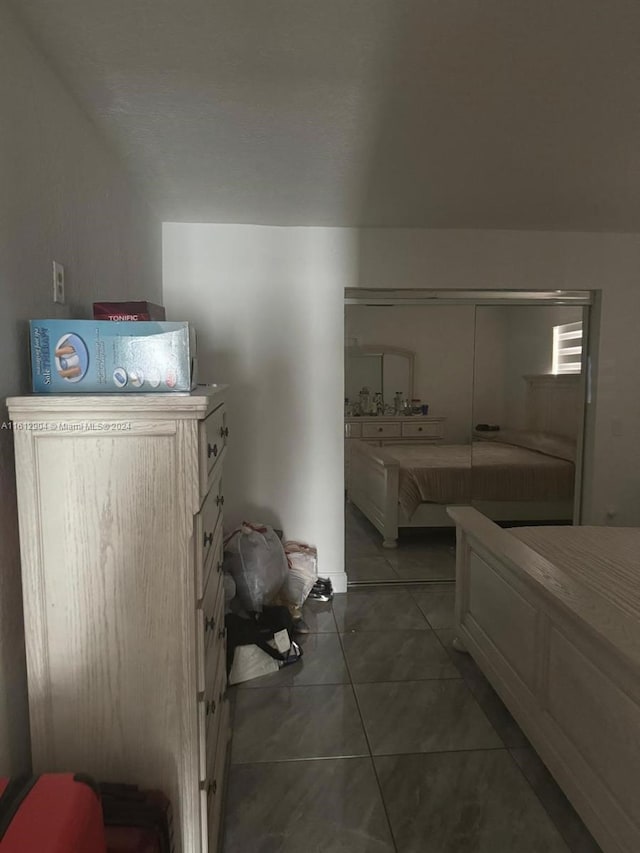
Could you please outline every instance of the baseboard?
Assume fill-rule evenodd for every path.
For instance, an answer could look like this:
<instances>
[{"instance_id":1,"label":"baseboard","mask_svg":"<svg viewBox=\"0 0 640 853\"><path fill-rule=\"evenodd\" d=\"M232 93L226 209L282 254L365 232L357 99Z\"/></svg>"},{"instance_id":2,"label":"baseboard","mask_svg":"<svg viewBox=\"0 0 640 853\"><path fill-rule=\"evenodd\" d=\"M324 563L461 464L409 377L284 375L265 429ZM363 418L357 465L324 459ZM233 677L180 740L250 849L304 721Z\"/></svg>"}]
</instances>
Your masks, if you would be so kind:
<instances>
[{"instance_id":1,"label":"baseboard","mask_svg":"<svg viewBox=\"0 0 640 853\"><path fill-rule=\"evenodd\" d=\"M320 577L327 577L331 580L334 593L347 593L347 576L346 572L339 572L337 573L321 574Z\"/></svg>"}]
</instances>

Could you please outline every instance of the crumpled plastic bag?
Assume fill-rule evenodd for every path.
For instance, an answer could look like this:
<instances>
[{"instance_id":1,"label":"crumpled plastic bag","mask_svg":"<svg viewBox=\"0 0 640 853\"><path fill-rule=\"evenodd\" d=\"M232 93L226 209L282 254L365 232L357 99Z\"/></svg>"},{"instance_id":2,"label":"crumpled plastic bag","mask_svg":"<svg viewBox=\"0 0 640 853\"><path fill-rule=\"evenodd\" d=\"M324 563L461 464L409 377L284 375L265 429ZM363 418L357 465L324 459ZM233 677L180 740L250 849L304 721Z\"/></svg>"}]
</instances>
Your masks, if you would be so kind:
<instances>
[{"instance_id":1,"label":"crumpled plastic bag","mask_svg":"<svg viewBox=\"0 0 640 853\"><path fill-rule=\"evenodd\" d=\"M224 567L232 576L236 584L237 594L244 609L249 613L262 611L263 607L273 602L277 597L280 590L288 575L288 564L282 543L272 527L242 522L244 523L225 540L225 552Z\"/></svg>"},{"instance_id":2,"label":"crumpled plastic bag","mask_svg":"<svg viewBox=\"0 0 640 853\"><path fill-rule=\"evenodd\" d=\"M300 609L307 598L317 579L317 550L308 544L295 541L286 541L283 546L287 558L289 569L287 576L280 592L279 600L284 602L291 608Z\"/></svg>"}]
</instances>

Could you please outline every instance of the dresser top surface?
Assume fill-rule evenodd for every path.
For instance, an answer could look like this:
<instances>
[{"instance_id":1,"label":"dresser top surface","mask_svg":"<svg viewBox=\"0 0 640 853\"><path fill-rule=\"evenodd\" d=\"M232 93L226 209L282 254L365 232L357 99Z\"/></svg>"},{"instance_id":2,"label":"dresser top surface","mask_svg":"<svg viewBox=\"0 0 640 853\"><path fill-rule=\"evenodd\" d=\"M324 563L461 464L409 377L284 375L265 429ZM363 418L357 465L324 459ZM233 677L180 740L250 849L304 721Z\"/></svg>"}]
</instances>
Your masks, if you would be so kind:
<instances>
[{"instance_id":1,"label":"dresser top surface","mask_svg":"<svg viewBox=\"0 0 640 853\"><path fill-rule=\"evenodd\" d=\"M134 414L140 415L165 413L169 417L182 417L201 418L224 402L227 385L202 385L190 392L135 394L131 393L111 394L33 394L17 397L9 397L6 401L10 416L15 420L32 418L36 415L40 416L60 414L81 413L88 416L95 414L103 415Z\"/></svg>"}]
</instances>

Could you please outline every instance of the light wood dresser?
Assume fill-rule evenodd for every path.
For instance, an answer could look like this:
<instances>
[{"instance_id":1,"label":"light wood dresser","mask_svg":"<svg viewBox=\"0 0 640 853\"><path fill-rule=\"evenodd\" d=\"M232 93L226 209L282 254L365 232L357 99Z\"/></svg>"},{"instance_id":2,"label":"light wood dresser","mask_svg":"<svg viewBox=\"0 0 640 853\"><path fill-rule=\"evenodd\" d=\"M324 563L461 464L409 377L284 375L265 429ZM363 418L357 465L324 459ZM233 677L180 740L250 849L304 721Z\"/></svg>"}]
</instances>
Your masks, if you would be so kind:
<instances>
[{"instance_id":1,"label":"light wood dresser","mask_svg":"<svg viewBox=\"0 0 640 853\"><path fill-rule=\"evenodd\" d=\"M31 729L34 772L75 770L89 773L100 781L121 781L163 790L172 799L175 853L211 853L217 851L227 749L230 733L226 680L223 574L222 475L228 437L224 386L204 387L190 394L46 395L8 399L8 408L14 424Z\"/></svg>"}]
</instances>

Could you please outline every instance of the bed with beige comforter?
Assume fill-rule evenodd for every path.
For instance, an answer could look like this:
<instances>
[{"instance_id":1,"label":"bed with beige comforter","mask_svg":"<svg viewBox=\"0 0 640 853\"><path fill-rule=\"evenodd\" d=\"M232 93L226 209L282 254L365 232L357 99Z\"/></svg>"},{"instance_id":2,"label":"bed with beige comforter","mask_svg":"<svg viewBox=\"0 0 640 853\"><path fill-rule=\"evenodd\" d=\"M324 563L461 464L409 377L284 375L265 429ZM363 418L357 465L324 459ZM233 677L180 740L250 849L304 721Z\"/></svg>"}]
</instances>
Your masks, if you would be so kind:
<instances>
[{"instance_id":1,"label":"bed with beige comforter","mask_svg":"<svg viewBox=\"0 0 640 853\"><path fill-rule=\"evenodd\" d=\"M388 445L383 449L400 464L399 485L399 503L409 518L421 502L444 504L469 504L473 501L555 501L572 500L575 475L573 446L565 440L554 440L549 436L539 436L535 441L519 437L512 439L528 446L496 440L478 441L464 445Z\"/></svg>"}]
</instances>

